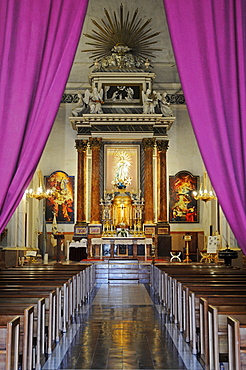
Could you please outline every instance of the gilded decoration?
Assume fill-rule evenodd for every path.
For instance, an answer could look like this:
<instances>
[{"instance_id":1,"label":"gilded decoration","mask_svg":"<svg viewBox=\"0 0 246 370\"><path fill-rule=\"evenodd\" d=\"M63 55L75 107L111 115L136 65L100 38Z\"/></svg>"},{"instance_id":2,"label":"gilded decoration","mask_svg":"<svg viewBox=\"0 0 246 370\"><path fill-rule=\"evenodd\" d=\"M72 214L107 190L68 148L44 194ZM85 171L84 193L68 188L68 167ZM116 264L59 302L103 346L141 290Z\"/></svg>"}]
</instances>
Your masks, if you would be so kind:
<instances>
[{"instance_id":1,"label":"gilded decoration","mask_svg":"<svg viewBox=\"0 0 246 370\"><path fill-rule=\"evenodd\" d=\"M156 140L156 144L158 152L166 152L168 149L169 145L169 141L167 140Z\"/></svg>"},{"instance_id":2,"label":"gilded decoration","mask_svg":"<svg viewBox=\"0 0 246 370\"><path fill-rule=\"evenodd\" d=\"M88 145L88 141L86 140L75 140L75 147L77 150L78 151L86 152Z\"/></svg>"},{"instance_id":3,"label":"gilded decoration","mask_svg":"<svg viewBox=\"0 0 246 370\"><path fill-rule=\"evenodd\" d=\"M151 138L144 138L142 141L143 146L144 150L149 150L150 148L152 151L155 145L155 139Z\"/></svg>"},{"instance_id":4,"label":"gilded decoration","mask_svg":"<svg viewBox=\"0 0 246 370\"><path fill-rule=\"evenodd\" d=\"M92 30L92 34L83 34L91 40L85 44L92 46L92 49L82 50L86 52L91 52L91 57L94 61L94 71L100 71L104 70L141 69L148 70L151 65L149 58L153 57L153 52L162 50L152 46L158 41L153 40L160 32L153 32L149 26L151 19L144 20L138 16L138 10L137 8L131 16L129 12L125 12L123 5L121 3L118 14L114 11L112 16L107 9L104 9L105 18L101 19L100 23L95 20L92 20L93 24L97 27L97 30Z\"/></svg>"},{"instance_id":5,"label":"gilded decoration","mask_svg":"<svg viewBox=\"0 0 246 370\"><path fill-rule=\"evenodd\" d=\"M100 149L102 145L102 139L100 138L90 138L89 141L89 145L91 148L92 149Z\"/></svg>"}]
</instances>

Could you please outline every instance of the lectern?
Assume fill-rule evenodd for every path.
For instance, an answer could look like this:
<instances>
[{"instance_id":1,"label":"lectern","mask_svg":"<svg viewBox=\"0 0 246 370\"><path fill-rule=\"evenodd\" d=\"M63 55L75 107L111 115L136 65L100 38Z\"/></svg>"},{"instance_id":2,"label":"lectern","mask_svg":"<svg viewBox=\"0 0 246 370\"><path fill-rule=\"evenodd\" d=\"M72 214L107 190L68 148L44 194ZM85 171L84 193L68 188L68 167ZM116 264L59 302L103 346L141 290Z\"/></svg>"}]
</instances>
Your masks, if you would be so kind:
<instances>
[{"instance_id":1,"label":"lectern","mask_svg":"<svg viewBox=\"0 0 246 370\"><path fill-rule=\"evenodd\" d=\"M61 263L61 257L60 259L61 251L61 240L64 239L64 234L61 234L57 233L59 234L54 234L54 237L57 241L57 252L56 259L57 263Z\"/></svg>"}]
</instances>

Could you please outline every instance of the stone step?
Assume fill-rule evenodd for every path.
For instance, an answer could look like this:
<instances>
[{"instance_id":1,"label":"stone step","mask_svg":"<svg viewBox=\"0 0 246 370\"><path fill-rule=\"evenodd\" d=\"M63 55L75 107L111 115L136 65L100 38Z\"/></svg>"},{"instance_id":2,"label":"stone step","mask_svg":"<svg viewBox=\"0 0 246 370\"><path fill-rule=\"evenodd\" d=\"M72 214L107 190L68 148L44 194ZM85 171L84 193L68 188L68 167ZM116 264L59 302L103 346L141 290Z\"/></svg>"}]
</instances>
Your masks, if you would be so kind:
<instances>
[{"instance_id":1,"label":"stone step","mask_svg":"<svg viewBox=\"0 0 246 370\"><path fill-rule=\"evenodd\" d=\"M113 259L111 260L103 261L99 263L96 263L96 279L97 283L122 283L120 284L127 283L137 282L144 283L149 283L150 271L150 264L146 263L142 263L136 260L119 260Z\"/></svg>"},{"instance_id":2,"label":"stone step","mask_svg":"<svg viewBox=\"0 0 246 370\"><path fill-rule=\"evenodd\" d=\"M108 284L138 284L139 282L139 280L137 279L126 279L128 280L124 279L110 279L109 281L108 279Z\"/></svg>"}]
</instances>

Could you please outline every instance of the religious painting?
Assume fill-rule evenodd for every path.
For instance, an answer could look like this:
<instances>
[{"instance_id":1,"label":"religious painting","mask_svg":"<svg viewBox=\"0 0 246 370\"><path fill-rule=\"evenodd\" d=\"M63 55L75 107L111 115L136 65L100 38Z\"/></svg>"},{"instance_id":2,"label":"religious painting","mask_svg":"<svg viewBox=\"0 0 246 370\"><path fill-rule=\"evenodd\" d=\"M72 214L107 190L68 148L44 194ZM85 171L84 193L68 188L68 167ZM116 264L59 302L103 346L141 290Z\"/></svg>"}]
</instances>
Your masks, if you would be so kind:
<instances>
[{"instance_id":1,"label":"religious painting","mask_svg":"<svg viewBox=\"0 0 246 370\"><path fill-rule=\"evenodd\" d=\"M197 190L198 186L198 182L199 176L193 176L190 172L186 171L180 171L174 176L169 176L169 222L174 223L195 223L199 222L198 205L196 200L195 200L193 192Z\"/></svg>"},{"instance_id":2,"label":"religious painting","mask_svg":"<svg viewBox=\"0 0 246 370\"><path fill-rule=\"evenodd\" d=\"M117 103L124 104L122 103L140 104L141 95L142 87L140 84L133 84L129 85L121 84L113 84L109 85L103 84L104 96L104 102L107 103Z\"/></svg>"},{"instance_id":3,"label":"religious painting","mask_svg":"<svg viewBox=\"0 0 246 370\"><path fill-rule=\"evenodd\" d=\"M139 145L105 145L104 167L105 189L109 192L113 190L118 191L115 189L124 189L129 192L139 192L140 187L139 182L139 157L140 149Z\"/></svg>"},{"instance_id":4,"label":"religious painting","mask_svg":"<svg viewBox=\"0 0 246 370\"><path fill-rule=\"evenodd\" d=\"M74 223L74 176L69 176L65 172L61 171L56 171L49 176L45 176L45 181L46 189L53 192L51 196L46 199L46 204L45 217L47 223L52 223L55 215L57 223Z\"/></svg>"}]
</instances>

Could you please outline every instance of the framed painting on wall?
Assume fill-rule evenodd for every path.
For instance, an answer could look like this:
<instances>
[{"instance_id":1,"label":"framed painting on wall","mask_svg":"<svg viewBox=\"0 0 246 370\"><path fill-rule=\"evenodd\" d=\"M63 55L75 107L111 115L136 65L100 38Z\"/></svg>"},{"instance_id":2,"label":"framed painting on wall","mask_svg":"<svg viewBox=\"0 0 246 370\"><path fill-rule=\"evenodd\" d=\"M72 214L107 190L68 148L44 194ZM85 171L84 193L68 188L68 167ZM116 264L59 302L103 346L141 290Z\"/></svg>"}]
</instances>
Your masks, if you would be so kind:
<instances>
[{"instance_id":1,"label":"framed painting on wall","mask_svg":"<svg viewBox=\"0 0 246 370\"><path fill-rule=\"evenodd\" d=\"M199 183L199 176L193 176L190 172L186 171L181 171L173 176L169 176L169 222L174 223L198 223L199 219L198 204L194 197L193 192L198 190Z\"/></svg>"},{"instance_id":2,"label":"framed painting on wall","mask_svg":"<svg viewBox=\"0 0 246 370\"><path fill-rule=\"evenodd\" d=\"M55 214L57 223L74 223L74 176L69 176L65 172L61 171L55 171L49 176L45 176L45 181L46 189L53 191L52 195L48 198L46 200L45 218L47 223L52 223Z\"/></svg>"}]
</instances>

